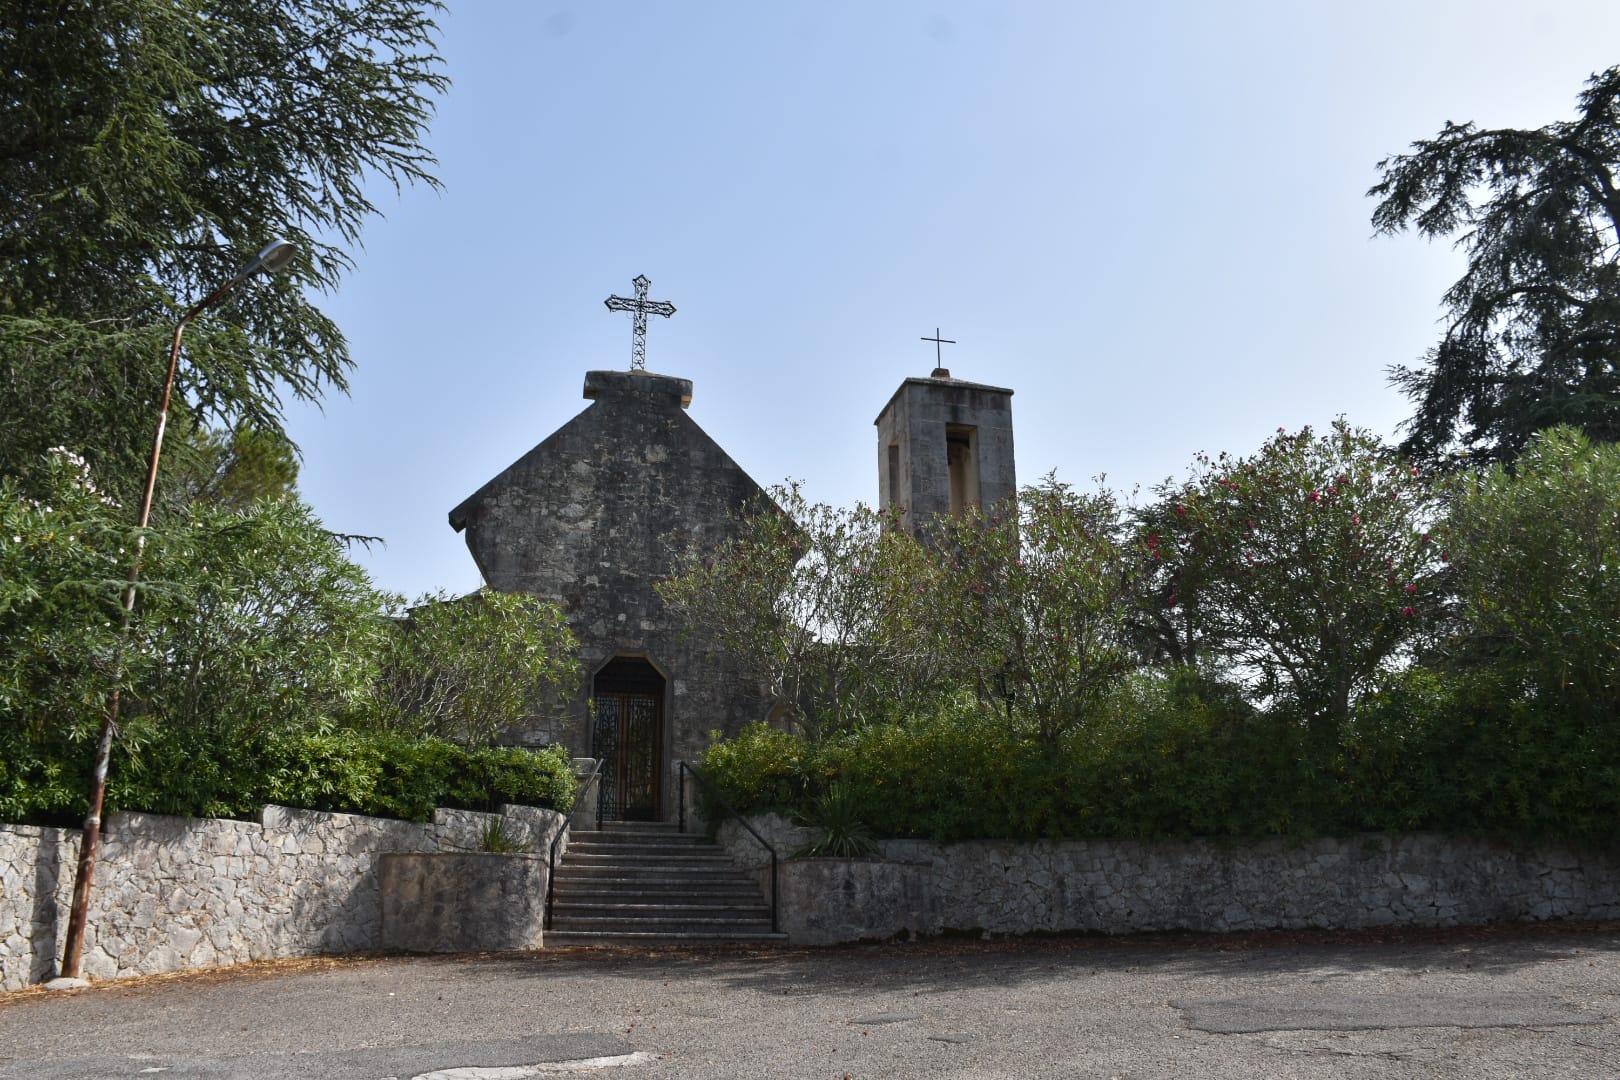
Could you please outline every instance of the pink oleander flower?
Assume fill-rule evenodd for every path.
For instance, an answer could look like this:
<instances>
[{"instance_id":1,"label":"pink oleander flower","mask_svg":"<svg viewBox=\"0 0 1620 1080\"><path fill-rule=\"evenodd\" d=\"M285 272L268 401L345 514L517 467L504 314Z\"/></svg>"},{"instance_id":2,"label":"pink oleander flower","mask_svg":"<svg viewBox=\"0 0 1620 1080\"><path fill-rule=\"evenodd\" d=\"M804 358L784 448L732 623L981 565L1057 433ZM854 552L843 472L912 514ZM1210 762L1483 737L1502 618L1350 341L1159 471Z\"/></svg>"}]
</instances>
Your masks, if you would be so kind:
<instances>
[{"instance_id":1,"label":"pink oleander flower","mask_svg":"<svg viewBox=\"0 0 1620 1080\"><path fill-rule=\"evenodd\" d=\"M1415 610L1412 606L1407 606L1402 608L1402 615L1405 617L1411 617L1415 615Z\"/></svg>"}]
</instances>

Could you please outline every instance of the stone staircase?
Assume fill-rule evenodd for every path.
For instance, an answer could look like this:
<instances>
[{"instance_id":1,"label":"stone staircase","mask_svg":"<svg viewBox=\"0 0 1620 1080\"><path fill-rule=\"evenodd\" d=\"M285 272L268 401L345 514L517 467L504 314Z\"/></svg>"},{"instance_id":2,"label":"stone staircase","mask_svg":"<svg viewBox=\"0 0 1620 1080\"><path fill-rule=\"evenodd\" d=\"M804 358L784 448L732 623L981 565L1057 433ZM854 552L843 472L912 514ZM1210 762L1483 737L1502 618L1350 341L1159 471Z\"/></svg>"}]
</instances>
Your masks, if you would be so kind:
<instances>
[{"instance_id":1,"label":"stone staircase","mask_svg":"<svg viewBox=\"0 0 1620 1080\"><path fill-rule=\"evenodd\" d=\"M679 833L671 823L605 822L599 831L573 831L566 852L555 867L553 920L544 937L546 946L661 944L701 944L786 942L786 935L771 931L770 909L755 878L736 866L719 846L703 842L701 836Z\"/></svg>"}]
</instances>

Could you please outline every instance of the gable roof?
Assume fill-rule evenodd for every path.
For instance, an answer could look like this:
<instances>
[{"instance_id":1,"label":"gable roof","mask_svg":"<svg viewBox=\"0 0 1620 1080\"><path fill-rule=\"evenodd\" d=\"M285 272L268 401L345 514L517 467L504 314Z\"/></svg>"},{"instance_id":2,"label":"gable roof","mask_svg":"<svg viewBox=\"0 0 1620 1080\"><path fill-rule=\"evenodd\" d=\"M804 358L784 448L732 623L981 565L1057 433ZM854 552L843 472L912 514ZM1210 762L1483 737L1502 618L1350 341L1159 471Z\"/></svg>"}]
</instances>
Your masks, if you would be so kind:
<instances>
[{"instance_id":1,"label":"gable roof","mask_svg":"<svg viewBox=\"0 0 1620 1080\"><path fill-rule=\"evenodd\" d=\"M639 371L591 371L586 374L583 396L593 403L495 476L449 512L449 525L459 533L477 520L478 510L499 493L564 467L596 472L611 465L632 466L653 471L679 470L691 475L705 474L720 487L752 497L764 491L685 411L693 397L691 380Z\"/></svg>"}]
</instances>

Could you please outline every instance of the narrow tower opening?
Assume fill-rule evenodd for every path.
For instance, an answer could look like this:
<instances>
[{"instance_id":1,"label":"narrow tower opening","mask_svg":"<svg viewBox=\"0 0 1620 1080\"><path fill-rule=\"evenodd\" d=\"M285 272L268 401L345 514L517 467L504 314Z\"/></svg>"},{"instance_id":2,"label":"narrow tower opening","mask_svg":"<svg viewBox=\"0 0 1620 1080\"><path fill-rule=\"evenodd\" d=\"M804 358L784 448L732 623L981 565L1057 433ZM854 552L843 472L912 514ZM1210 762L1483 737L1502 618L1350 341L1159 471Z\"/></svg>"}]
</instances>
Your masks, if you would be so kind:
<instances>
[{"instance_id":1,"label":"narrow tower opening","mask_svg":"<svg viewBox=\"0 0 1620 1080\"><path fill-rule=\"evenodd\" d=\"M892 508L903 503L900 480L900 461L901 453L899 444L895 442L887 446L887 485L882 494L885 507Z\"/></svg>"},{"instance_id":2,"label":"narrow tower opening","mask_svg":"<svg viewBox=\"0 0 1620 1080\"><path fill-rule=\"evenodd\" d=\"M978 462L977 428L967 425L946 425L946 445L949 482L949 511L952 516L961 516L969 507L978 508L981 504Z\"/></svg>"}]
</instances>

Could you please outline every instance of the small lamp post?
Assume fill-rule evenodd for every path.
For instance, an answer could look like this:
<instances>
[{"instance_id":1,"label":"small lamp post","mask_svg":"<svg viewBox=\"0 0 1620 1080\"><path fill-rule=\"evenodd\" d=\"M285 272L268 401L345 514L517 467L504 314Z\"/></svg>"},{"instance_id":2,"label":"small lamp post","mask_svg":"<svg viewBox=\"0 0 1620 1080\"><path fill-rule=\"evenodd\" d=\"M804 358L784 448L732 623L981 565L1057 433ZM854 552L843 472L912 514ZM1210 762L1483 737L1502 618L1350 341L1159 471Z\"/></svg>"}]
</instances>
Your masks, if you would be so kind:
<instances>
[{"instance_id":1,"label":"small lamp post","mask_svg":"<svg viewBox=\"0 0 1620 1080\"><path fill-rule=\"evenodd\" d=\"M128 580L122 596L119 651L116 659L117 681L122 680L124 643L129 633L135 601L145 537L154 498L157 472L177 370L183 333L187 324L242 283L258 273L273 274L283 270L300 251L295 244L279 238L264 248L231 279L213 291L183 314L175 325L165 385L160 402L158 419L137 526L140 530ZM60 974L69 978L79 978L91 887L101 831L101 818L111 751L119 715L121 688L116 681L100 733L92 776L88 814L84 824Z\"/></svg>"}]
</instances>

